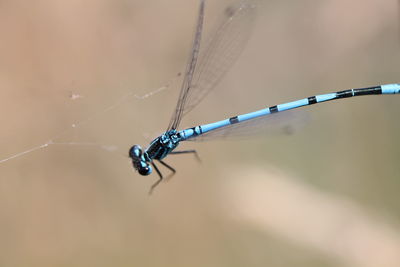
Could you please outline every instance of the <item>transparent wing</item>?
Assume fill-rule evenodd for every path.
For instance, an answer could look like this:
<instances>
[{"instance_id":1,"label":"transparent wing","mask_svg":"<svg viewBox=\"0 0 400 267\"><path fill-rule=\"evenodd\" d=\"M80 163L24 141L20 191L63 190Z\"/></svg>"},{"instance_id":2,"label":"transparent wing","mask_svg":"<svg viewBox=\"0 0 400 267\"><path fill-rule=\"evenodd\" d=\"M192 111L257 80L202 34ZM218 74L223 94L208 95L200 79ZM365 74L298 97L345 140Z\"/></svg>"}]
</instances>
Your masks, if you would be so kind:
<instances>
[{"instance_id":1,"label":"transparent wing","mask_svg":"<svg viewBox=\"0 0 400 267\"><path fill-rule=\"evenodd\" d=\"M309 121L309 117L304 112L294 111L287 111L275 113L269 115L256 118L246 121L222 127L200 135L189 139L186 141L205 141L238 138L245 138L249 136L259 136L275 134L291 134L297 131Z\"/></svg>"},{"instance_id":2,"label":"transparent wing","mask_svg":"<svg viewBox=\"0 0 400 267\"><path fill-rule=\"evenodd\" d=\"M184 114L192 110L217 84L238 58L244 48L246 43L249 38L251 26L255 16L255 7L250 0L240 2L235 6L231 6L226 9L224 14L224 18L221 25L217 28L204 48L200 53L199 62L193 80L192 87L185 105Z\"/></svg>"},{"instance_id":3,"label":"transparent wing","mask_svg":"<svg viewBox=\"0 0 400 267\"><path fill-rule=\"evenodd\" d=\"M188 83L184 83L175 112L170 124L169 129L176 129L178 126L182 117L190 111L214 88L224 75L237 59L242 51L249 37L251 26L255 16L255 6L253 0L242 0L233 5L229 6L225 11L221 23L213 33L203 49L200 52L196 70Z\"/></svg>"},{"instance_id":4,"label":"transparent wing","mask_svg":"<svg viewBox=\"0 0 400 267\"><path fill-rule=\"evenodd\" d=\"M200 47L201 38L204 18L204 14L205 0L201 0L200 5L197 23L192 49L189 58L186 68L185 74L181 89L180 94L175 111L172 117L169 125L167 131L177 128L181 120L183 115L183 111L185 106L191 86L193 77L193 74L195 70Z\"/></svg>"}]
</instances>

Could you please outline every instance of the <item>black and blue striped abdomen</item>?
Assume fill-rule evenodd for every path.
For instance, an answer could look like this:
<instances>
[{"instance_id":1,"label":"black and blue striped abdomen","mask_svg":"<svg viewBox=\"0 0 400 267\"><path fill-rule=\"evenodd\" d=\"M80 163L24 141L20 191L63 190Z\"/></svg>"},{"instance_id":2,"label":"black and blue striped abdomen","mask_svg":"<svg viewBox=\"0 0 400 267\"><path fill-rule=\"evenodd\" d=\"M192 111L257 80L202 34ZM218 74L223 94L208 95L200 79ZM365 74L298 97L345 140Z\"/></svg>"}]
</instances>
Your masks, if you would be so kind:
<instances>
[{"instance_id":1,"label":"black and blue striped abdomen","mask_svg":"<svg viewBox=\"0 0 400 267\"><path fill-rule=\"evenodd\" d=\"M186 139L192 138L219 128L235 124L275 113L315 104L323 102L358 96L389 94L400 94L400 84L389 84L385 85L364 88L352 89L325 94L313 96L295 101L273 106L253 112L232 117L224 120L187 129L180 132L184 140Z\"/></svg>"}]
</instances>

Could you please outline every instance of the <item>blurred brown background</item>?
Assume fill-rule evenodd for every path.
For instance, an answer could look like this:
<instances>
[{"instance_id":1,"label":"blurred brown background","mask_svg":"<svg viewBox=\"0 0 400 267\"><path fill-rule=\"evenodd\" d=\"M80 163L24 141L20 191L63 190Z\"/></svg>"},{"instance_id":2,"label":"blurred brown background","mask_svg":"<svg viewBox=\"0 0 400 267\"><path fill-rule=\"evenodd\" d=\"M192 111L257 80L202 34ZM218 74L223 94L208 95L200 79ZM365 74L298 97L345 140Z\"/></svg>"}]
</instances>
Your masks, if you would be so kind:
<instances>
[{"instance_id":1,"label":"blurred brown background","mask_svg":"<svg viewBox=\"0 0 400 267\"><path fill-rule=\"evenodd\" d=\"M190 46L198 5L196 0L143 1L129 0L65 1L55 0L1 0L0 5L0 122L0 159L45 143L54 136L56 142L88 142L115 146L119 149L111 153L96 147L54 145L0 164L0 266L371 266L400 266L400 234L400 190L399 96L387 96L357 98L309 107L301 111L305 125L291 135L271 135L240 141L219 141L207 143L186 143L180 147L197 149L203 161L200 165L190 156L172 156L165 160L179 171L170 182L161 184L152 197L146 193L157 176L141 177L134 172L126 155L130 146L136 143L146 146L150 140L166 128L178 94L180 78L175 78L184 68ZM252 37L240 59L213 93L183 121L182 127L191 126L313 95L351 88L399 82L400 35L397 1L364 0L288 1L259 1ZM230 1L209 1L206 10L207 30L213 24ZM143 95L164 85L173 79L172 86L158 94L141 100L131 97L108 112L101 113L129 93ZM87 121L72 131L70 125ZM74 100L71 95L83 96Z\"/></svg>"}]
</instances>

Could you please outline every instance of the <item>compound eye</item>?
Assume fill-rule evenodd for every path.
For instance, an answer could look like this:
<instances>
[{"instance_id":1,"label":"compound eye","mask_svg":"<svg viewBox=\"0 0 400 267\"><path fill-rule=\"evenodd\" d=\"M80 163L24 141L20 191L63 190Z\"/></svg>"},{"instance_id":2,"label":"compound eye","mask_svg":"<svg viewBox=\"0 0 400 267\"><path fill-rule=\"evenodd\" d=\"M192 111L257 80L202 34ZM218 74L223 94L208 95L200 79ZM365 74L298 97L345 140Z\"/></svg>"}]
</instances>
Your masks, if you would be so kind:
<instances>
[{"instance_id":1,"label":"compound eye","mask_svg":"<svg viewBox=\"0 0 400 267\"><path fill-rule=\"evenodd\" d=\"M152 170L153 169L149 166L145 166L147 167L142 167L138 169L139 174L143 175L144 176L151 174Z\"/></svg>"},{"instance_id":2,"label":"compound eye","mask_svg":"<svg viewBox=\"0 0 400 267\"><path fill-rule=\"evenodd\" d=\"M139 145L135 145L131 147L129 151L129 157L132 158L140 158L142 154L142 150L140 146Z\"/></svg>"}]
</instances>

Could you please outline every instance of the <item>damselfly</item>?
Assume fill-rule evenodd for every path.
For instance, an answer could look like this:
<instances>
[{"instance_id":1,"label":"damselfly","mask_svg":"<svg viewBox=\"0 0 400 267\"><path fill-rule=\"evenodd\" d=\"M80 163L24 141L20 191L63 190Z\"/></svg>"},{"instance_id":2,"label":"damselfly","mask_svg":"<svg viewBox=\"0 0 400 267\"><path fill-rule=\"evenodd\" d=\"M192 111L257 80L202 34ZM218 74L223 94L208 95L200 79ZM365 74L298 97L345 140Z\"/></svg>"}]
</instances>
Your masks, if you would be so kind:
<instances>
[{"instance_id":1,"label":"damselfly","mask_svg":"<svg viewBox=\"0 0 400 267\"><path fill-rule=\"evenodd\" d=\"M244 127L251 127L260 123L265 116L275 116L276 113L318 103L356 96L388 94L400 94L400 84L390 84L347 90L314 96L295 101L273 106L212 123L198 126L179 131L178 127L183 117L197 105L218 82L237 58L244 46L251 22L254 16L255 6L250 0L243 0L236 6L226 10L224 20L204 49L200 49L205 7L205 0L201 0L193 45L187 65L178 101L167 130L161 135L152 141L146 149L142 149L139 145L132 146L129 153L134 168L142 175L148 175L152 173L152 166L159 176L159 180L151 186L151 191L162 181L163 176L155 163L157 161L175 173L175 169L162 160L170 154L181 154L194 153L197 157L196 150L175 151L181 141L214 138L218 136L228 136L234 134Z\"/></svg>"}]
</instances>

